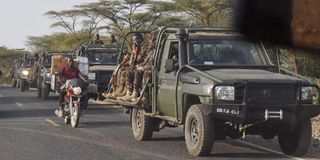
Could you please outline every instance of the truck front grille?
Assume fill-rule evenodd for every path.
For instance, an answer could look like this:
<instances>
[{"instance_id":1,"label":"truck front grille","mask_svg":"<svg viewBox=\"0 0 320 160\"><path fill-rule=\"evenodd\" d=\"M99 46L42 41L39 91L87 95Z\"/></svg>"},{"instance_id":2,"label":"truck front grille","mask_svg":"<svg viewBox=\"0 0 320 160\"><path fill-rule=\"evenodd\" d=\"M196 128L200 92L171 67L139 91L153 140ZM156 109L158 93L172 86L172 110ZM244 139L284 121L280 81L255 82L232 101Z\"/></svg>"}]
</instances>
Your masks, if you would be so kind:
<instances>
[{"instance_id":1,"label":"truck front grille","mask_svg":"<svg viewBox=\"0 0 320 160\"><path fill-rule=\"evenodd\" d=\"M295 104L296 102L296 90L297 92L295 85L291 84L248 84L246 88L246 96L247 104Z\"/></svg>"}]
</instances>

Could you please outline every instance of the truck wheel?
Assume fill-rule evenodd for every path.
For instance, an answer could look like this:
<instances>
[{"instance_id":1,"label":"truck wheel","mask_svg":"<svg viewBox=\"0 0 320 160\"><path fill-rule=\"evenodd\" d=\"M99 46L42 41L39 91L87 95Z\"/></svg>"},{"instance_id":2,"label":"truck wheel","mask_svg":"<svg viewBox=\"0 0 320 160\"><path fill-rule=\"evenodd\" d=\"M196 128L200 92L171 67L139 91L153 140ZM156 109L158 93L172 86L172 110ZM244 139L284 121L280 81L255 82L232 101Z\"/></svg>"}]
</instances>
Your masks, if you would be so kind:
<instances>
[{"instance_id":1,"label":"truck wheel","mask_svg":"<svg viewBox=\"0 0 320 160\"><path fill-rule=\"evenodd\" d=\"M38 84L37 87L37 97L40 98L42 97L42 88L40 84Z\"/></svg>"},{"instance_id":2,"label":"truck wheel","mask_svg":"<svg viewBox=\"0 0 320 160\"><path fill-rule=\"evenodd\" d=\"M47 84L43 84L42 87L42 92L41 90L42 96L40 97L43 97L41 98L45 100L49 98L49 86Z\"/></svg>"},{"instance_id":3,"label":"truck wheel","mask_svg":"<svg viewBox=\"0 0 320 160\"><path fill-rule=\"evenodd\" d=\"M132 109L131 114L131 125L133 133L135 139L139 141L143 141L150 140L152 137L154 126L154 119L151 117L145 116L144 111L143 109Z\"/></svg>"},{"instance_id":4,"label":"truck wheel","mask_svg":"<svg viewBox=\"0 0 320 160\"><path fill-rule=\"evenodd\" d=\"M193 156L202 156L210 154L211 151L213 147L215 136L213 119L209 117L209 116L205 114L204 106L200 104L196 104L191 106L187 113L186 117L184 130L185 136L185 141L188 152Z\"/></svg>"},{"instance_id":5,"label":"truck wheel","mask_svg":"<svg viewBox=\"0 0 320 160\"><path fill-rule=\"evenodd\" d=\"M312 131L311 122L310 118L302 121L297 124L293 131L289 132L289 131L281 133L278 136L278 140L281 148L284 153L288 155L299 156L300 156L304 155L307 151L310 145L311 141L311 135Z\"/></svg>"},{"instance_id":6,"label":"truck wheel","mask_svg":"<svg viewBox=\"0 0 320 160\"><path fill-rule=\"evenodd\" d=\"M12 80L12 86L14 89L17 85L17 80L13 79Z\"/></svg>"},{"instance_id":7,"label":"truck wheel","mask_svg":"<svg viewBox=\"0 0 320 160\"><path fill-rule=\"evenodd\" d=\"M20 88L20 84L21 82L19 78L17 81L17 87Z\"/></svg>"},{"instance_id":8,"label":"truck wheel","mask_svg":"<svg viewBox=\"0 0 320 160\"><path fill-rule=\"evenodd\" d=\"M82 102L83 105L81 109L87 109L88 106L89 96L87 95L83 97L83 104Z\"/></svg>"},{"instance_id":9,"label":"truck wheel","mask_svg":"<svg viewBox=\"0 0 320 160\"><path fill-rule=\"evenodd\" d=\"M27 86L25 85L27 85L27 81L24 79L20 79L20 91L23 92L25 91Z\"/></svg>"}]
</instances>

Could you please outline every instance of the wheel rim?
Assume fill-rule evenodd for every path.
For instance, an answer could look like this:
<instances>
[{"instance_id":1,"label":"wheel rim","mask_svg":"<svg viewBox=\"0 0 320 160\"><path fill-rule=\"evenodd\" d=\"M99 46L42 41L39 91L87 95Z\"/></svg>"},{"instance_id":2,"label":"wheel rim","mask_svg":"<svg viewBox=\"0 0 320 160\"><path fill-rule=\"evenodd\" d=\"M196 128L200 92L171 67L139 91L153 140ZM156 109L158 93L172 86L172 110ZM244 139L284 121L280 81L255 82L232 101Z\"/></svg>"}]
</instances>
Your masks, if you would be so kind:
<instances>
[{"instance_id":1,"label":"wheel rim","mask_svg":"<svg viewBox=\"0 0 320 160\"><path fill-rule=\"evenodd\" d=\"M137 113L137 118L136 125L138 130L142 129L141 128L141 120L142 122L141 117L141 111L140 109Z\"/></svg>"},{"instance_id":2,"label":"wheel rim","mask_svg":"<svg viewBox=\"0 0 320 160\"><path fill-rule=\"evenodd\" d=\"M199 135L198 122L196 118L194 118L191 120L190 127L190 137L193 148L194 147L198 144L199 140Z\"/></svg>"}]
</instances>

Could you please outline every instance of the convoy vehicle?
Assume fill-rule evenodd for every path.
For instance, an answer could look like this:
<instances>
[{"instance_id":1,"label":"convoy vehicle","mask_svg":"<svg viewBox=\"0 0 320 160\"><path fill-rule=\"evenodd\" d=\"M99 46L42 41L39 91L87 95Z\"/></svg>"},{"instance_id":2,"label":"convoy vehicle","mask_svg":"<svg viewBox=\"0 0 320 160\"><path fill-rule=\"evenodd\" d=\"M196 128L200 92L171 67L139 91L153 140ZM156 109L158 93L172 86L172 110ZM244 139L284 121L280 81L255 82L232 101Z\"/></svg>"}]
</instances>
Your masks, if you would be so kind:
<instances>
[{"instance_id":1,"label":"convoy vehicle","mask_svg":"<svg viewBox=\"0 0 320 160\"><path fill-rule=\"evenodd\" d=\"M39 58L36 64L35 69L37 71L35 76L37 80L37 88L38 90L37 95L39 98L48 99L51 91L53 93L57 93L59 92L58 87L52 88L51 89L51 84L53 75L50 71L51 67L51 62L52 62L51 58L53 55L72 56L72 53L70 52L47 52L49 53L44 53L40 54Z\"/></svg>"},{"instance_id":2,"label":"convoy vehicle","mask_svg":"<svg viewBox=\"0 0 320 160\"><path fill-rule=\"evenodd\" d=\"M21 63L20 69L19 69L17 73L18 73L18 86L20 87L20 91L23 92L31 87L35 87L36 85L35 79L32 76L32 75L34 71L33 67L35 63L36 59L36 57L35 56L25 55Z\"/></svg>"},{"instance_id":3,"label":"convoy vehicle","mask_svg":"<svg viewBox=\"0 0 320 160\"><path fill-rule=\"evenodd\" d=\"M131 124L134 138L139 141L150 140L154 131L158 131L165 127L175 127L183 124L186 147L189 153L194 156L208 155L212 150L215 140L228 137L236 139L250 135L260 135L265 139L271 139L277 136L281 148L284 153L289 155L300 156L305 154L310 144L312 131L310 118L317 116L320 112L319 99L319 87L309 82L301 76L287 72L271 62L262 43L249 40L234 30L219 28L163 28L158 33L156 49L154 53L151 79L147 85L142 87L140 94L140 102L128 102L112 99L106 101L122 105L124 107L131 109ZM174 63L173 56L178 58L178 65ZM147 101L141 101L143 95L147 96Z\"/></svg>"},{"instance_id":4,"label":"convoy vehicle","mask_svg":"<svg viewBox=\"0 0 320 160\"><path fill-rule=\"evenodd\" d=\"M88 75L89 85L87 89L88 97L96 100L99 98L101 101L104 97L101 95L103 91L107 90L109 81L115 68L117 67L117 61L120 47L117 45L92 44L85 46L81 46L79 50L77 52L77 58L81 57L85 57L88 59L89 71Z\"/></svg>"},{"instance_id":5,"label":"convoy vehicle","mask_svg":"<svg viewBox=\"0 0 320 160\"><path fill-rule=\"evenodd\" d=\"M11 83L13 88L18 87L20 87L19 82L19 76L18 76L22 66L23 59L21 58L17 59L14 62L14 64L11 72L11 76L12 80Z\"/></svg>"}]
</instances>

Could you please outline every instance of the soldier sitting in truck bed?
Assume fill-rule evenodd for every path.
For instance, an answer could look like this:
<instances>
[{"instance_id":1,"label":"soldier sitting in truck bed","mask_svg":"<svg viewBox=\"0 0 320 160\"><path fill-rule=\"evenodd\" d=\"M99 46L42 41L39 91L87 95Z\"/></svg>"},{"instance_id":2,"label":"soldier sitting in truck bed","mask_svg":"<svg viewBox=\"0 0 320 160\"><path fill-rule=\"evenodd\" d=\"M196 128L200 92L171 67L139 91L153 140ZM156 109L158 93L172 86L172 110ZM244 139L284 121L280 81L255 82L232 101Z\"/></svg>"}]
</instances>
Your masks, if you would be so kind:
<instances>
[{"instance_id":1,"label":"soldier sitting in truck bed","mask_svg":"<svg viewBox=\"0 0 320 160\"><path fill-rule=\"evenodd\" d=\"M104 96L111 99L115 99L116 98L120 100L124 100L122 99L126 97L128 98L132 95L131 86L133 80L132 77L133 72L131 71L135 69L135 64L139 61L138 59L139 55L145 53L141 51L141 49L143 38L141 34L134 34L132 37L133 47L133 51L132 53L128 52L124 57L119 66L120 67L117 71L117 73L113 75L110 81L110 85L111 83L113 89L112 93L104 94Z\"/></svg>"}]
</instances>

